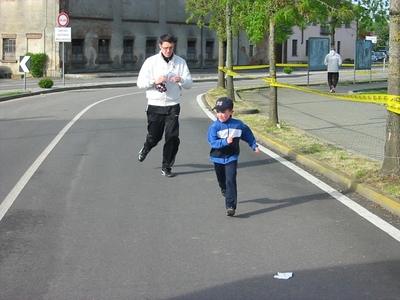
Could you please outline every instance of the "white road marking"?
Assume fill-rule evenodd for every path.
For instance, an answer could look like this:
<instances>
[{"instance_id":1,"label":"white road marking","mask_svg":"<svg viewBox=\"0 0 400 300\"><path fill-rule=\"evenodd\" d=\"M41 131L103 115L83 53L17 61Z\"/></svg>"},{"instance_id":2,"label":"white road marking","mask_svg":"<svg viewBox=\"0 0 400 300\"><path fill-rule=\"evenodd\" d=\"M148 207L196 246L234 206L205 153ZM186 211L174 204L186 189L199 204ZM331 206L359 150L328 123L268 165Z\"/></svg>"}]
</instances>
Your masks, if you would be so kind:
<instances>
[{"instance_id":1,"label":"white road marking","mask_svg":"<svg viewBox=\"0 0 400 300\"><path fill-rule=\"evenodd\" d=\"M93 107L103 102L117 98L135 94L139 93L138 92L134 93L131 93L110 97L96 102L88 106L75 116L57 135L53 140L39 156L25 173L0 205L0 222L4 216L10 208L16 199L28 182L33 175L46 158L51 152L62 138L80 117Z\"/></svg>"},{"instance_id":2,"label":"white road marking","mask_svg":"<svg viewBox=\"0 0 400 300\"><path fill-rule=\"evenodd\" d=\"M264 147L260 145L260 150L269 156L298 174L336 199L340 202L371 223L380 229L388 234L396 240L400 242L400 230L383 220L352 200L335 189L327 184L323 182L314 176L293 164L277 154ZM203 94L197 96L197 101L199 105L203 110L212 120L216 120L216 117L205 106L202 100Z\"/></svg>"}]
</instances>

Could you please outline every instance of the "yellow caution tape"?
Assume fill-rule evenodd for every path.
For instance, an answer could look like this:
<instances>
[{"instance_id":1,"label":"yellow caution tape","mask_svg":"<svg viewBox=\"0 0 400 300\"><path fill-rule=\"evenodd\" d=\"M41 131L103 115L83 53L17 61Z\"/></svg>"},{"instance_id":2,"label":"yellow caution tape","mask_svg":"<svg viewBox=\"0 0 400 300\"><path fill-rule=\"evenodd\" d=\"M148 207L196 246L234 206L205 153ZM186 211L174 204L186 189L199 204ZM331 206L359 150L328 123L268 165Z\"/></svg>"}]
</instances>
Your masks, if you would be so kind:
<instances>
[{"instance_id":1,"label":"yellow caution tape","mask_svg":"<svg viewBox=\"0 0 400 300\"><path fill-rule=\"evenodd\" d=\"M249 70L256 69L269 68L269 65L254 65L250 66L235 66L234 65L233 70Z\"/></svg>"},{"instance_id":2,"label":"yellow caution tape","mask_svg":"<svg viewBox=\"0 0 400 300\"><path fill-rule=\"evenodd\" d=\"M313 90L313 89L291 84L278 83L275 79L267 77L261 77L245 75L229 70L225 67L219 67L219 70L223 71L229 76L244 76L249 78L260 79L264 81L270 85L283 88L289 88L320 95L338 99L345 100L360 102L381 104L386 106L388 110L396 114L400 114L400 96L393 95L373 94L335 94ZM249 69L249 67L243 66L235 67L239 70ZM262 67L267 67L266 65Z\"/></svg>"}]
</instances>

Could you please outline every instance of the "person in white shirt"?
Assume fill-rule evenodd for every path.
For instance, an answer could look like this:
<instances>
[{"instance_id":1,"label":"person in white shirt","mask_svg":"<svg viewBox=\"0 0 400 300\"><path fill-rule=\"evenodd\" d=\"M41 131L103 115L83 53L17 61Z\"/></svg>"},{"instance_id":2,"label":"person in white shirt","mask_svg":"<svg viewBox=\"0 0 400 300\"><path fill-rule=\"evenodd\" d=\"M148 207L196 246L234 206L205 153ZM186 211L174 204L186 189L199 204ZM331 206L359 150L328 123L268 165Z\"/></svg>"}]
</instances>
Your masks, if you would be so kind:
<instances>
[{"instance_id":1,"label":"person in white shirt","mask_svg":"<svg viewBox=\"0 0 400 300\"><path fill-rule=\"evenodd\" d=\"M175 37L170 34L165 34L160 37L159 44L160 52L146 59L142 66L137 79L137 86L142 89L146 89L147 105L146 109L148 126L146 139L141 149L138 154L138 160L142 162L153 147L155 147L165 134L165 141L163 149L163 157L162 161L161 174L167 177L173 177L176 175L171 171L180 144L179 133L180 98L182 88L189 89L192 87L193 83L190 72L185 60L173 53L177 41Z\"/></svg>"},{"instance_id":2,"label":"person in white shirt","mask_svg":"<svg viewBox=\"0 0 400 300\"><path fill-rule=\"evenodd\" d=\"M329 88L331 93L334 93L339 79L339 69L342 64L342 59L340 55L336 52L334 46L333 48L332 46L330 51L326 56L324 62L327 67L327 79Z\"/></svg>"}]
</instances>

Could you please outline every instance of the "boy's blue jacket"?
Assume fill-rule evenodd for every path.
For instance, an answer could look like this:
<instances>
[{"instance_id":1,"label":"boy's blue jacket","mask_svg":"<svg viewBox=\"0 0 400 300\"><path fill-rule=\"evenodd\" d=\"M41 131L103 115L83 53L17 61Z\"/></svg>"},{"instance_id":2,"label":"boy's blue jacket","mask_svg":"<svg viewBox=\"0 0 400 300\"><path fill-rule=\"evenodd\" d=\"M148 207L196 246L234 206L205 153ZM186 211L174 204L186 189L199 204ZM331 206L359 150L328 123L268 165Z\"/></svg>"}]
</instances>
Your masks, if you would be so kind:
<instances>
[{"instance_id":1,"label":"boy's blue jacket","mask_svg":"<svg viewBox=\"0 0 400 300\"><path fill-rule=\"evenodd\" d=\"M225 122L220 122L218 119L210 125L207 136L211 148L210 155L210 160L216 163L225 164L238 159L240 151L239 144L240 139L244 140L253 150L258 146L252 132L248 126L241 121L231 117ZM232 144L228 144L226 138L230 136L234 138Z\"/></svg>"}]
</instances>

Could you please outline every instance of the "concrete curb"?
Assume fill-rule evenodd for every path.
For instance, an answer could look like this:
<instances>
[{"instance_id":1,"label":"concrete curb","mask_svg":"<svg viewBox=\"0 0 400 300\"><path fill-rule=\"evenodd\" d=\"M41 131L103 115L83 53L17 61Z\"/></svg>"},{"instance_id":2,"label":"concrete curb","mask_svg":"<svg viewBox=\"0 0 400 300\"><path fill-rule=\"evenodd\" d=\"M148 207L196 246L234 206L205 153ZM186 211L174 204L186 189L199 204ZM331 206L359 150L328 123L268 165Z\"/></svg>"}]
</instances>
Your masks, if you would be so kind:
<instances>
[{"instance_id":1,"label":"concrete curb","mask_svg":"<svg viewBox=\"0 0 400 300\"><path fill-rule=\"evenodd\" d=\"M320 174L341 185L350 192L355 192L377 204L383 207L392 213L400 216L400 201L393 197L386 195L370 186L358 182L347 175L315 159L300 152L294 150L285 145L262 134L252 129L258 140L259 140L268 147L279 153L285 157L294 160L302 165L307 167Z\"/></svg>"}]
</instances>

